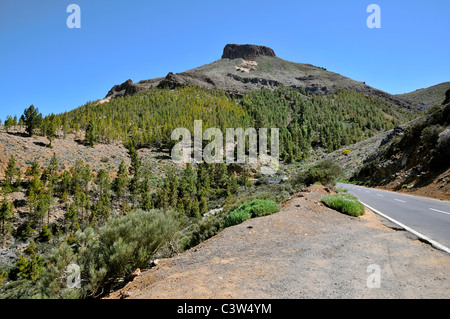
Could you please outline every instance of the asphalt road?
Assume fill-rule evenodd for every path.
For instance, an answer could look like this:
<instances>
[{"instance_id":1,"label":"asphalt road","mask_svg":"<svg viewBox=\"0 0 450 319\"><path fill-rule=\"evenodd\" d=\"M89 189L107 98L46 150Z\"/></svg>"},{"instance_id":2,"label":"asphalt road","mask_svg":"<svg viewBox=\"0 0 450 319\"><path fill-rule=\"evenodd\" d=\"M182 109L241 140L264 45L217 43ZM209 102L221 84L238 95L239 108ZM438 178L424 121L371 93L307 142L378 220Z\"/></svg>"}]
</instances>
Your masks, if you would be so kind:
<instances>
[{"instance_id":1,"label":"asphalt road","mask_svg":"<svg viewBox=\"0 0 450 319\"><path fill-rule=\"evenodd\" d=\"M346 189L352 194L356 196L365 205L376 210L375 213L381 213L406 227L406 230L424 235L426 240L431 239L432 244L436 243L445 247L440 247L450 253L450 202L432 199L387 191L348 184L337 183L337 187Z\"/></svg>"}]
</instances>

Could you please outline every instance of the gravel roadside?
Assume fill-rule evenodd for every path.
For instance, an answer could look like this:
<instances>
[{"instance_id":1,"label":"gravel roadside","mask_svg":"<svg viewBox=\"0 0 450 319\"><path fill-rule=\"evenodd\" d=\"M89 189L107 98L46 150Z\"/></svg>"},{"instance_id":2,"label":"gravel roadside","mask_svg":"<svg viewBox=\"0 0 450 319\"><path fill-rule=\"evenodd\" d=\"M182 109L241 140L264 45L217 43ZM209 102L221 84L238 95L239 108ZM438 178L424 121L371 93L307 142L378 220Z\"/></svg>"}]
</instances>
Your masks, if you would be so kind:
<instances>
[{"instance_id":1,"label":"gravel roadside","mask_svg":"<svg viewBox=\"0 0 450 319\"><path fill-rule=\"evenodd\" d=\"M322 186L312 186L309 191L300 193L284 204L280 212L272 215L248 220L241 224L226 229L214 237L175 257L163 260L155 267L145 271L120 290L112 293L108 298L180 298L187 299L220 298L279 298L283 299L296 298L450 298L450 255L419 241L411 233L387 227L388 223L369 210L359 218L351 217L337 212L322 205L319 199L327 193Z\"/></svg>"}]
</instances>

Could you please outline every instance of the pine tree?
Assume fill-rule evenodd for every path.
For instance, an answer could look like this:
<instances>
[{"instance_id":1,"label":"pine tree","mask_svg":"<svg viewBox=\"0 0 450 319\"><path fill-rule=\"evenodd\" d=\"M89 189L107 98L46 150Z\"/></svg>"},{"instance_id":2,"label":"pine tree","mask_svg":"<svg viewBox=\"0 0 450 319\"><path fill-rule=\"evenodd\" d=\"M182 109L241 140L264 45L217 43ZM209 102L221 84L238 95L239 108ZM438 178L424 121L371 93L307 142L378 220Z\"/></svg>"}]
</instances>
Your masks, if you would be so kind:
<instances>
[{"instance_id":1,"label":"pine tree","mask_svg":"<svg viewBox=\"0 0 450 319\"><path fill-rule=\"evenodd\" d=\"M48 227L48 225L43 225L41 230L38 236L37 240L40 242L49 242L52 236L52 232L51 231Z\"/></svg>"},{"instance_id":2,"label":"pine tree","mask_svg":"<svg viewBox=\"0 0 450 319\"><path fill-rule=\"evenodd\" d=\"M19 171L17 167L16 166L16 161L14 155L11 155L7 165L7 168L5 172L5 181L4 186L5 184L5 190L8 191L13 187L13 181L14 177L18 176Z\"/></svg>"},{"instance_id":3,"label":"pine tree","mask_svg":"<svg viewBox=\"0 0 450 319\"><path fill-rule=\"evenodd\" d=\"M194 197L193 201L192 199L192 204L190 213L190 217L195 218L199 218L201 217L199 203L197 197Z\"/></svg>"},{"instance_id":4,"label":"pine tree","mask_svg":"<svg viewBox=\"0 0 450 319\"><path fill-rule=\"evenodd\" d=\"M52 144L53 140L55 139L57 135L56 132L57 127L56 118L54 114L51 114L48 118L48 122L46 127L45 134L49 141L49 147L53 149Z\"/></svg>"},{"instance_id":5,"label":"pine tree","mask_svg":"<svg viewBox=\"0 0 450 319\"><path fill-rule=\"evenodd\" d=\"M138 155L138 154L133 146L130 147L130 152L131 164L129 168L129 172L132 177L130 183L130 190L133 195L134 195L138 192L139 188L140 170L141 165L141 161Z\"/></svg>"},{"instance_id":6,"label":"pine tree","mask_svg":"<svg viewBox=\"0 0 450 319\"><path fill-rule=\"evenodd\" d=\"M146 211L150 210L150 209L154 208L152 197L150 194L151 187L149 178L145 177L144 181L142 183L141 188L141 192L140 200L139 205L140 203L140 208Z\"/></svg>"},{"instance_id":7,"label":"pine tree","mask_svg":"<svg viewBox=\"0 0 450 319\"><path fill-rule=\"evenodd\" d=\"M106 193L103 193L100 197L96 204L95 204L93 208L93 212L90 218L90 223L94 223L100 220L106 221L111 214L111 204L110 195Z\"/></svg>"},{"instance_id":8,"label":"pine tree","mask_svg":"<svg viewBox=\"0 0 450 319\"><path fill-rule=\"evenodd\" d=\"M26 176L31 176L31 177L35 176L39 178L42 171L39 163L36 159L32 162L31 166L29 166L26 172Z\"/></svg>"},{"instance_id":9,"label":"pine tree","mask_svg":"<svg viewBox=\"0 0 450 319\"><path fill-rule=\"evenodd\" d=\"M186 168L183 170L180 182L179 188L180 190L180 194L182 194L186 193L191 194L195 193L196 188L195 185L195 177L193 169L191 164L187 162Z\"/></svg>"},{"instance_id":10,"label":"pine tree","mask_svg":"<svg viewBox=\"0 0 450 319\"><path fill-rule=\"evenodd\" d=\"M76 190L74 196L73 203L75 211L76 210L79 220L83 223L87 215L87 211L89 207L89 199L85 192L80 190Z\"/></svg>"},{"instance_id":11,"label":"pine tree","mask_svg":"<svg viewBox=\"0 0 450 319\"><path fill-rule=\"evenodd\" d=\"M199 210L201 215L203 215L208 212L208 207L207 205L208 201L206 196L202 195L200 196L199 205Z\"/></svg>"},{"instance_id":12,"label":"pine tree","mask_svg":"<svg viewBox=\"0 0 450 319\"><path fill-rule=\"evenodd\" d=\"M96 183L99 189L99 195L101 196L106 193L108 193L110 186L108 174L104 169L100 169L97 175Z\"/></svg>"},{"instance_id":13,"label":"pine tree","mask_svg":"<svg viewBox=\"0 0 450 319\"><path fill-rule=\"evenodd\" d=\"M55 186L58 178L57 172L58 173L59 162L57 157L55 153L53 153L53 155L50 161L49 165L47 169L48 175L48 179L52 186Z\"/></svg>"},{"instance_id":14,"label":"pine tree","mask_svg":"<svg viewBox=\"0 0 450 319\"><path fill-rule=\"evenodd\" d=\"M88 124L86 128L85 137L85 139L87 143L90 147L93 147L96 139L97 137L97 128L95 123L93 119L91 119Z\"/></svg>"},{"instance_id":15,"label":"pine tree","mask_svg":"<svg viewBox=\"0 0 450 319\"><path fill-rule=\"evenodd\" d=\"M74 167L70 167L70 171L72 175L71 182L71 186L73 194L77 191L81 191L85 192L88 191L88 185L92 178L89 164L84 165L86 164L81 160L77 160Z\"/></svg>"},{"instance_id":16,"label":"pine tree","mask_svg":"<svg viewBox=\"0 0 450 319\"><path fill-rule=\"evenodd\" d=\"M129 182L128 171L125 163L122 159L122 161L119 166L118 170L117 175L114 181L113 188L115 192L118 199L123 199L123 198L126 194Z\"/></svg>"},{"instance_id":17,"label":"pine tree","mask_svg":"<svg viewBox=\"0 0 450 319\"><path fill-rule=\"evenodd\" d=\"M225 163L218 163L214 165L214 177L213 179L215 188L223 190L225 190L227 186L229 181L227 167Z\"/></svg>"},{"instance_id":18,"label":"pine tree","mask_svg":"<svg viewBox=\"0 0 450 319\"><path fill-rule=\"evenodd\" d=\"M141 161L137 152L133 146L131 146L129 152L130 157L131 161L131 166L130 164L129 171L130 175L135 176L139 173L139 170L141 166Z\"/></svg>"},{"instance_id":19,"label":"pine tree","mask_svg":"<svg viewBox=\"0 0 450 319\"><path fill-rule=\"evenodd\" d=\"M9 227L7 226L10 224L10 220L13 214L13 204L7 200L5 199L4 198L0 207L0 213L1 233L3 235L5 235Z\"/></svg>"},{"instance_id":20,"label":"pine tree","mask_svg":"<svg viewBox=\"0 0 450 319\"><path fill-rule=\"evenodd\" d=\"M59 192L61 195L66 194L68 195L70 191L72 188L72 178L71 174L67 171L64 171L62 175L61 176L61 180L59 184Z\"/></svg>"},{"instance_id":21,"label":"pine tree","mask_svg":"<svg viewBox=\"0 0 450 319\"><path fill-rule=\"evenodd\" d=\"M209 196L211 191L210 180L209 171L206 163L202 163L198 165L197 172L197 182L196 186L198 195L207 198L205 199L209 198Z\"/></svg>"},{"instance_id":22,"label":"pine tree","mask_svg":"<svg viewBox=\"0 0 450 319\"><path fill-rule=\"evenodd\" d=\"M43 221L44 216L47 215L47 224L49 223L50 217L50 207L53 201L53 197L44 189L43 190L42 188L37 197L37 205L35 211L35 217L39 223L42 223Z\"/></svg>"},{"instance_id":23,"label":"pine tree","mask_svg":"<svg viewBox=\"0 0 450 319\"><path fill-rule=\"evenodd\" d=\"M34 133L34 129L38 127L39 126L42 119L42 115L39 112L38 108L35 108L33 104L30 107L24 110L23 118L25 126L26 126L26 131L31 137Z\"/></svg>"},{"instance_id":24,"label":"pine tree","mask_svg":"<svg viewBox=\"0 0 450 319\"><path fill-rule=\"evenodd\" d=\"M4 125L6 132L10 132L9 131L12 126L14 126L14 122L13 118L9 115L8 115L4 123Z\"/></svg>"}]
</instances>

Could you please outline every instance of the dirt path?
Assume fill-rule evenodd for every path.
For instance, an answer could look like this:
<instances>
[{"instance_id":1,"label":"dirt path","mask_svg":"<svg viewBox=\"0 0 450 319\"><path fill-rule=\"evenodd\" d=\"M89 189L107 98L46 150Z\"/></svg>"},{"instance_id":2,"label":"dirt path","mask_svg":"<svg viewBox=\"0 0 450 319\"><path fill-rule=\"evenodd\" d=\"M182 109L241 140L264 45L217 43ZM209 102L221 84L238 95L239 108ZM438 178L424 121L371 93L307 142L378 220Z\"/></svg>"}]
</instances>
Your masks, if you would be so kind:
<instances>
[{"instance_id":1,"label":"dirt path","mask_svg":"<svg viewBox=\"0 0 450 319\"><path fill-rule=\"evenodd\" d=\"M450 298L450 255L435 249L415 239L407 232L394 230L385 226L378 216L368 210L364 216L357 218L344 215L323 206L318 200L326 193L321 186L313 186L310 192L300 193L284 205L278 214L249 220L239 225L226 229L216 236L194 248L173 258L161 261L157 266L144 272L132 282L120 290L111 294L110 298L325 298ZM367 278L376 275L367 271L370 264L380 269L380 288L367 288Z\"/></svg>"}]
</instances>

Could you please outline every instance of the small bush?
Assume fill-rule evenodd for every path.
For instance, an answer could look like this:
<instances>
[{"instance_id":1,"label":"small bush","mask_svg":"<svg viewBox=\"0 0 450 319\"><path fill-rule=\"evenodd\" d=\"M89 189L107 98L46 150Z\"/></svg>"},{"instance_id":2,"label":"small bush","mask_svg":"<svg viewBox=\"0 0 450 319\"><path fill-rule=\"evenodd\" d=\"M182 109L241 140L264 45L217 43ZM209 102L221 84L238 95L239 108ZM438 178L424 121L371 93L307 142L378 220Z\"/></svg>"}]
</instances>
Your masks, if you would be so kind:
<instances>
[{"instance_id":1,"label":"small bush","mask_svg":"<svg viewBox=\"0 0 450 319\"><path fill-rule=\"evenodd\" d=\"M215 215L207 216L200 219L191 224L178 232L177 232L175 240L179 252L182 252L188 249L197 245L215 235L220 232L223 228L224 220L225 218L222 213L218 213Z\"/></svg>"},{"instance_id":2,"label":"small bush","mask_svg":"<svg viewBox=\"0 0 450 319\"><path fill-rule=\"evenodd\" d=\"M40 242L49 242L52 236L52 232L50 230L47 225L43 225L42 229L37 239Z\"/></svg>"},{"instance_id":3,"label":"small bush","mask_svg":"<svg viewBox=\"0 0 450 319\"><path fill-rule=\"evenodd\" d=\"M437 125L431 125L433 126L426 127L423 129L420 137L422 142L427 146L431 148L433 148L436 144L438 140L439 136L439 135L442 131L443 130L441 126Z\"/></svg>"},{"instance_id":4,"label":"small bush","mask_svg":"<svg viewBox=\"0 0 450 319\"><path fill-rule=\"evenodd\" d=\"M267 177L263 176L258 179L257 180L255 183L256 186L267 185L269 184L269 179Z\"/></svg>"},{"instance_id":5,"label":"small bush","mask_svg":"<svg viewBox=\"0 0 450 319\"><path fill-rule=\"evenodd\" d=\"M342 192L337 194L324 196L321 200L325 205L342 213L356 217L364 214L365 211L364 206L356 197L346 192Z\"/></svg>"},{"instance_id":6,"label":"small bush","mask_svg":"<svg viewBox=\"0 0 450 319\"><path fill-rule=\"evenodd\" d=\"M293 182L294 185L304 185L308 186L315 183L319 183L323 185L329 185L327 184L336 185L336 180L342 173L341 168L330 160L324 160L305 170L300 172L294 177Z\"/></svg>"},{"instance_id":7,"label":"small bush","mask_svg":"<svg viewBox=\"0 0 450 319\"><path fill-rule=\"evenodd\" d=\"M137 268L146 268L151 258L163 245L167 244L174 234L178 227L174 215L170 212L165 213L159 210L152 210L148 211L138 210L120 218L110 219L98 232L98 239L88 246L83 257L84 270L89 278L89 284L87 288L94 294L100 290L116 283L118 279L125 277ZM83 234L77 234L81 238Z\"/></svg>"},{"instance_id":8,"label":"small bush","mask_svg":"<svg viewBox=\"0 0 450 319\"><path fill-rule=\"evenodd\" d=\"M279 205L275 201L267 200L255 199L240 206L235 210L230 213L227 217L225 221L225 227L227 227L239 224L246 220L251 218L265 216L279 211L280 209Z\"/></svg>"}]
</instances>

